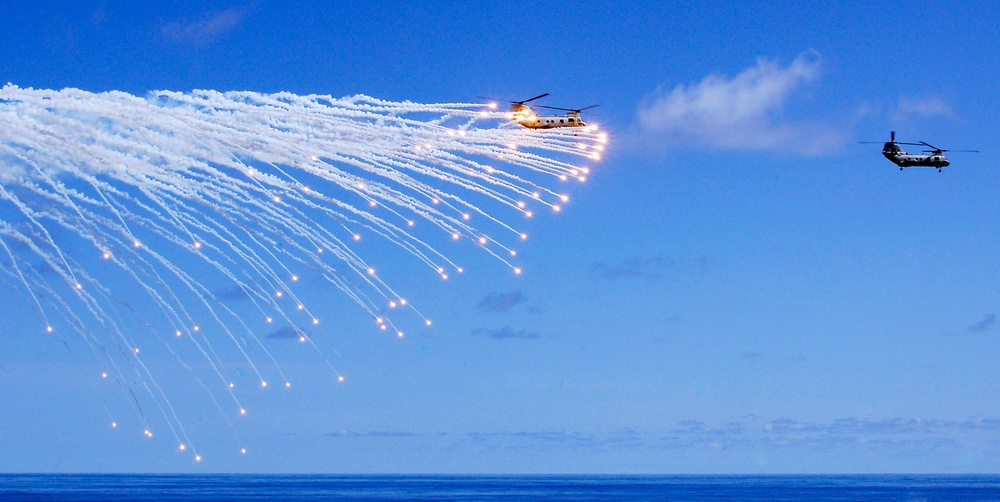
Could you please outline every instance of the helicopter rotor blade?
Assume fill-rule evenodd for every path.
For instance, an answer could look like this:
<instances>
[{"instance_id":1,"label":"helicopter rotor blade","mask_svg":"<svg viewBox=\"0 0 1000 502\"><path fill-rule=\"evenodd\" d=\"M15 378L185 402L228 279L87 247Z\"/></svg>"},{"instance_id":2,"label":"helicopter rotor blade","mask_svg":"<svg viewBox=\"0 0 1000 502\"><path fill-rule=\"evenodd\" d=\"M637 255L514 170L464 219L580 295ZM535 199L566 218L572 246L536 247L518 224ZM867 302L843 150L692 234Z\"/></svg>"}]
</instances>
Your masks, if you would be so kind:
<instances>
[{"instance_id":1,"label":"helicopter rotor blade","mask_svg":"<svg viewBox=\"0 0 1000 502\"><path fill-rule=\"evenodd\" d=\"M541 105L536 105L540 108L550 109L555 110L565 111L569 112L576 111L576 110L558 107L549 106Z\"/></svg>"},{"instance_id":2,"label":"helicopter rotor blade","mask_svg":"<svg viewBox=\"0 0 1000 502\"><path fill-rule=\"evenodd\" d=\"M514 101L511 103L518 103L523 105L523 104L545 97L549 95L549 93L546 93L539 95L526 100L520 101Z\"/></svg>"},{"instance_id":3,"label":"helicopter rotor blade","mask_svg":"<svg viewBox=\"0 0 1000 502\"><path fill-rule=\"evenodd\" d=\"M549 93L545 93L540 95L521 101L508 100L482 96L477 96L477 98L491 101L504 102L515 104L523 105L528 102L533 101L545 97L549 95Z\"/></svg>"},{"instance_id":4,"label":"helicopter rotor blade","mask_svg":"<svg viewBox=\"0 0 1000 502\"><path fill-rule=\"evenodd\" d=\"M979 150L964 150L944 149L938 148L925 142L921 141L920 144L929 148L931 152L962 152L979 153Z\"/></svg>"},{"instance_id":5,"label":"helicopter rotor blade","mask_svg":"<svg viewBox=\"0 0 1000 502\"><path fill-rule=\"evenodd\" d=\"M581 113L579 112L597 107L601 105L593 105L586 107L578 109L570 109L558 107L548 106L542 105L538 105L539 108L544 108L563 111Z\"/></svg>"},{"instance_id":6,"label":"helicopter rotor blade","mask_svg":"<svg viewBox=\"0 0 1000 502\"><path fill-rule=\"evenodd\" d=\"M918 143L896 142L895 139L895 131L891 129L890 134L890 142L876 141L863 141L858 143L865 144L869 144L890 143L910 145L920 145L923 143Z\"/></svg>"}]
</instances>

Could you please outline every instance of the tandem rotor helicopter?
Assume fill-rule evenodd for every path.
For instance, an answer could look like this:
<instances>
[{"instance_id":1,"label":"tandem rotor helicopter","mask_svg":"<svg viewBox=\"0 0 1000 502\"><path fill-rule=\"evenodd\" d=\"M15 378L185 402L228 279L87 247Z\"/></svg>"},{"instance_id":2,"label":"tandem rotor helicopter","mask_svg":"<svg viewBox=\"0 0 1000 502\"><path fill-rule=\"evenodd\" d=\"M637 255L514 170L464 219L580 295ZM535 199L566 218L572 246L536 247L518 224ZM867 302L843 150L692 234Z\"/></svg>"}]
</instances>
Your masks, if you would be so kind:
<instances>
[{"instance_id":1,"label":"tandem rotor helicopter","mask_svg":"<svg viewBox=\"0 0 1000 502\"><path fill-rule=\"evenodd\" d=\"M550 93L546 93L521 101L510 101L509 117L523 127L534 129L547 129L565 127L588 127L580 115L584 110L595 108L600 105L593 105L578 109L572 109L538 105L539 108L564 111L566 115L554 115L550 116L537 114L526 103L548 96ZM491 108L496 107L495 103L490 103Z\"/></svg>"},{"instance_id":2,"label":"tandem rotor helicopter","mask_svg":"<svg viewBox=\"0 0 1000 502\"><path fill-rule=\"evenodd\" d=\"M978 150L950 150L938 148L923 141L915 143L909 142L895 142L895 131L890 131L890 141L884 143L882 154L890 161L897 165L901 171L907 167L927 167L936 168L940 173L942 168L951 164L943 153L948 151L957 152L978 152ZM923 146L929 148L929 150L924 150L922 154L908 153L903 150L899 145L908 145ZM879 143L877 142L860 142L867 144Z\"/></svg>"}]
</instances>

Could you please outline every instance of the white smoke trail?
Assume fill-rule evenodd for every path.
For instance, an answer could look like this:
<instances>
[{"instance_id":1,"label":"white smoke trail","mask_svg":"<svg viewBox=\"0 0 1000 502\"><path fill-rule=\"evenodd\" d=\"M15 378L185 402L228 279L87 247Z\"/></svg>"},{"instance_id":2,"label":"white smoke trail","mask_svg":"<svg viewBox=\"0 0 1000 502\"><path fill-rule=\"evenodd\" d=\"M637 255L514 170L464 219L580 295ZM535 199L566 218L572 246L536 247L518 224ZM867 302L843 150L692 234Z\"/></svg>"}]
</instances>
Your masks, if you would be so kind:
<instances>
[{"instance_id":1,"label":"white smoke trail","mask_svg":"<svg viewBox=\"0 0 1000 502\"><path fill-rule=\"evenodd\" d=\"M205 361L217 383L197 381L221 411L229 400L243 414L220 344L230 345L265 387L270 370L290 385L250 322L206 282L207 276L223 280L264 320L289 323L301 342L314 343L301 326L319 323L295 289L301 270L334 286L365 310L381 329L403 333L387 311L412 305L387 284L350 245L364 234L380 237L444 278L462 269L425 239L435 233L414 234L413 226L431 224L445 240L470 240L518 274L509 243L525 237L495 211L531 217L531 206L558 209L567 197L550 186L569 179L585 180L589 163L599 158L607 137L590 127L541 131L524 129L478 103L427 104L383 101L364 96L335 99L330 96L203 91L188 93L160 91L143 98L119 92L101 93L24 89L8 84L0 92L0 253L5 272L39 315L39 331L73 333L85 342L103 369L130 396L147 436L152 436L136 388L151 400L183 450L194 449L166 394L140 357L140 347L156 341L188 369L179 339Z\"/></svg>"}]
</instances>

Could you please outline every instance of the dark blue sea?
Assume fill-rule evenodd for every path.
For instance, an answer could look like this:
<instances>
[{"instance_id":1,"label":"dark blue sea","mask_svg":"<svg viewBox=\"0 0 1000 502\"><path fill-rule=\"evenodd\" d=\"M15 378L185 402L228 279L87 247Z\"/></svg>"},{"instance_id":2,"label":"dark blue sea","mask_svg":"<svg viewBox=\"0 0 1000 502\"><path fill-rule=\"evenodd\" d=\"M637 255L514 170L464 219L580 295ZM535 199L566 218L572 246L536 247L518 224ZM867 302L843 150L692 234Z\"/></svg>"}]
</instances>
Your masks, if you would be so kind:
<instances>
[{"instance_id":1,"label":"dark blue sea","mask_svg":"<svg viewBox=\"0 0 1000 502\"><path fill-rule=\"evenodd\" d=\"M119 475L9 474L0 476L0 501L242 501L251 500L310 501L342 500L459 501L641 501L654 500L689 501L1000 501L1000 476L968 475L912 475L734 476L443 476L213 475Z\"/></svg>"}]
</instances>

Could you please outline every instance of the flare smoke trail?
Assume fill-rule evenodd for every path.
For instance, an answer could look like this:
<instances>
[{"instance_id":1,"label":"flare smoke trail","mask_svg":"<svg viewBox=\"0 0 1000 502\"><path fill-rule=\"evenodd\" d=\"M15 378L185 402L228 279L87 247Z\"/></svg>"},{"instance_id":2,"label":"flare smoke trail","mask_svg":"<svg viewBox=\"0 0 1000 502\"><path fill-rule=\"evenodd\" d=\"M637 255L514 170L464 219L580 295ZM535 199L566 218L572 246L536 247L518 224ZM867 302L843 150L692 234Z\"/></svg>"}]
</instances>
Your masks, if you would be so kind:
<instances>
[{"instance_id":1,"label":"flare smoke trail","mask_svg":"<svg viewBox=\"0 0 1000 502\"><path fill-rule=\"evenodd\" d=\"M425 104L383 101L364 96L336 99L329 96L205 91L186 93L158 91L143 98L120 92L99 93L24 89L8 84L0 92L0 252L7 283L37 312L38 331L59 335L68 347L82 340L109 381L116 382L150 438L153 424L166 429L183 449L199 457L168 396L139 352L141 347L158 347L194 374L193 366L206 368L208 377L195 379L223 415L246 414L232 373L248 368L262 387L280 377L280 385L291 385L260 339L261 330L270 323L288 324L285 333L319 349L303 327L320 323L295 285L302 278L326 281L362 308L380 329L402 336L406 322L431 323L376 273L375 266L351 248L365 235L381 239L443 278L462 269L432 243L465 239L518 274L512 244L526 237L494 212L530 218L533 209L558 209L568 196L549 188L563 181L585 180L589 163L599 159L607 136L592 129L528 131L481 104ZM419 318L399 321L388 312L409 309Z\"/></svg>"}]
</instances>

